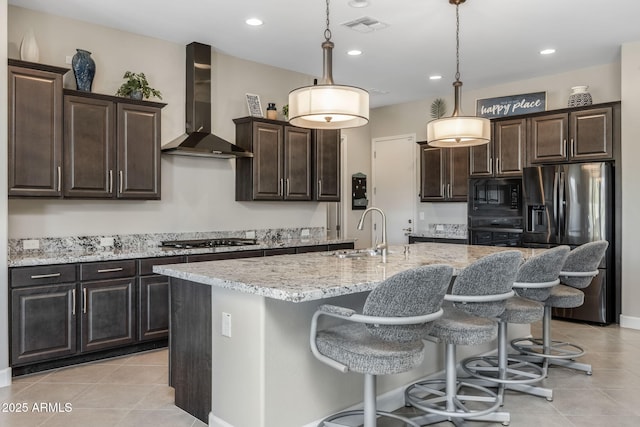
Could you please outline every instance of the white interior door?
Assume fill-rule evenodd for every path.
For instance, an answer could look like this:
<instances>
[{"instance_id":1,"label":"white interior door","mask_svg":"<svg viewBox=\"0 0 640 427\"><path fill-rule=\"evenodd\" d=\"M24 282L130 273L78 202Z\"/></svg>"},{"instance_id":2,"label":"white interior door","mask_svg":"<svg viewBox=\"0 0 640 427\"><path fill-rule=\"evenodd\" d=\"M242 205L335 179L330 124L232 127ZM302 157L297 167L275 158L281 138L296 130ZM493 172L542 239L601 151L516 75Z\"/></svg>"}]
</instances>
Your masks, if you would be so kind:
<instances>
[{"instance_id":1,"label":"white interior door","mask_svg":"<svg viewBox=\"0 0 640 427\"><path fill-rule=\"evenodd\" d=\"M404 244L408 242L407 233L415 228L415 218L418 200L416 166L416 140L415 135L403 135L394 137L373 139L372 162L372 205L381 209L385 212L387 219L387 236L389 244ZM381 216L372 212L372 241L381 241Z\"/></svg>"}]
</instances>

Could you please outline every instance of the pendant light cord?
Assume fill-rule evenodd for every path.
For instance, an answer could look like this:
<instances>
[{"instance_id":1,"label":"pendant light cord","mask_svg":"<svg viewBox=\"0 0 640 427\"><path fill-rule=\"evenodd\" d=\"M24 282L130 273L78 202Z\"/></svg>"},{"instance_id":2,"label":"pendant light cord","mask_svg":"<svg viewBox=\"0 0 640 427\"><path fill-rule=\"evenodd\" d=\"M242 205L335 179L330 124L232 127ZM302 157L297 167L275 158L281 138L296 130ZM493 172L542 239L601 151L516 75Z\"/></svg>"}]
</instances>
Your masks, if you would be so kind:
<instances>
[{"instance_id":1,"label":"pendant light cord","mask_svg":"<svg viewBox=\"0 0 640 427\"><path fill-rule=\"evenodd\" d=\"M459 29L460 25L459 18L459 4L456 4L456 73L455 75L456 81L459 81L460 77L459 65L460 61L459 57L459 39L460 34ZM328 22L328 17L327 19L327 24ZM327 0L327 4L328 4L328 0Z\"/></svg>"},{"instance_id":2,"label":"pendant light cord","mask_svg":"<svg viewBox=\"0 0 640 427\"><path fill-rule=\"evenodd\" d=\"M326 0L326 28L324 33L325 39L325 41L330 41L332 34L330 28L330 21L329 16L330 12L329 7L330 0Z\"/></svg>"}]
</instances>

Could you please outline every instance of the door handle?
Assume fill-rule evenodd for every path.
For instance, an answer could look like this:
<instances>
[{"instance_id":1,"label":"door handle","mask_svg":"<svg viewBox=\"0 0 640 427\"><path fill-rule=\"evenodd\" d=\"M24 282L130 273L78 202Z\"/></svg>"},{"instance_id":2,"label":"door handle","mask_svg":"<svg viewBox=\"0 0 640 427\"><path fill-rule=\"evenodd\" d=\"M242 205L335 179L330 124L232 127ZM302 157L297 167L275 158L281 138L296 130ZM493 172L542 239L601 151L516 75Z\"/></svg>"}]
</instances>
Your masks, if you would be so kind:
<instances>
[{"instance_id":1,"label":"door handle","mask_svg":"<svg viewBox=\"0 0 640 427\"><path fill-rule=\"evenodd\" d=\"M109 186L108 193L110 193L110 195L113 191L113 170L109 170Z\"/></svg>"},{"instance_id":2,"label":"door handle","mask_svg":"<svg viewBox=\"0 0 640 427\"><path fill-rule=\"evenodd\" d=\"M123 192L123 172L121 169L119 172L119 191L121 195Z\"/></svg>"},{"instance_id":3,"label":"door handle","mask_svg":"<svg viewBox=\"0 0 640 427\"><path fill-rule=\"evenodd\" d=\"M289 178L287 178L285 184L285 193L287 197L289 194Z\"/></svg>"},{"instance_id":4,"label":"door handle","mask_svg":"<svg viewBox=\"0 0 640 427\"><path fill-rule=\"evenodd\" d=\"M58 272L58 273L45 274L37 275L30 275L31 279L40 279L49 278L60 277L61 275L62 274Z\"/></svg>"},{"instance_id":5,"label":"door handle","mask_svg":"<svg viewBox=\"0 0 640 427\"><path fill-rule=\"evenodd\" d=\"M320 180L318 180L317 191L317 196L320 196L322 193L322 181Z\"/></svg>"},{"instance_id":6,"label":"door handle","mask_svg":"<svg viewBox=\"0 0 640 427\"><path fill-rule=\"evenodd\" d=\"M74 288L72 291L72 315L75 316L76 314L76 291Z\"/></svg>"},{"instance_id":7,"label":"door handle","mask_svg":"<svg viewBox=\"0 0 640 427\"><path fill-rule=\"evenodd\" d=\"M283 180L282 177L279 181L278 186L278 195L281 196L283 195Z\"/></svg>"},{"instance_id":8,"label":"door handle","mask_svg":"<svg viewBox=\"0 0 640 427\"><path fill-rule=\"evenodd\" d=\"M452 197L451 184L447 184L448 196L449 199L453 198Z\"/></svg>"},{"instance_id":9,"label":"door handle","mask_svg":"<svg viewBox=\"0 0 640 427\"><path fill-rule=\"evenodd\" d=\"M123 267L118 267L118 268L100 269L96 271L99 273L107 273L123 271L124 269Z\"/></svg>"},{"instance_id":10,"label":"door handle","mask_svg":"<svg viewBox=\"0 0 640 427\"><path fill-rule=\"evenodd\" d=\"M83 288L83 313L87 314L87 289L85 288Z\"/></svg>"},{"instance_id":11,"label":"door handle","mask_svg":"<svg viewBox=\"0 0 640 427\"><path fill-rule=\"evenodd\" d=\"M61 190L61 185L62 177L61 170L61 166L58 166L57 169L57 191L60 192Z\"/></svg>"}]
</instances>

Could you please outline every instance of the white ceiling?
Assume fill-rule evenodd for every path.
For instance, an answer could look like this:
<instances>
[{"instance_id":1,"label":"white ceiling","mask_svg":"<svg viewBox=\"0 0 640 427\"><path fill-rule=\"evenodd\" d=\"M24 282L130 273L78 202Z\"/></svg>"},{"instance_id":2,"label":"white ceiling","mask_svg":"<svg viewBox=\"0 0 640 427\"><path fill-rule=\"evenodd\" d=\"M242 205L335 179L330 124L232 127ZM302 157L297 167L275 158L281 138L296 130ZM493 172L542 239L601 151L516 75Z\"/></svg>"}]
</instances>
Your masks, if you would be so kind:
<instances>
[{"instance_id":1,"label":"white ceiling","mask_svg":"<svg viewBox=\"0 0 640 427\"><path fill-rule=\"evenodd\" d=\"M640 40L640 0L469 0L460 7L461 33L461 78L466 89L476 88L618 61L622 43ZM325 25L325 0L118 0L98 1L76 0L9 0L9 4L42 11L183 44L195 41L208 44L226 54L319 77L322 72L322 44ZM371 108L425 98L451 95L455 71L455 7L446 0L370 0L367 8L351 8L346 0L331 0L331 28L335 45L333 75L335 83L355 85L371 91ZM390 25L385 29L363 34L346 28L340 24L366 16ZM243 22L250 17L260 17L265 23L260 27L249 27ZM549 46L558 51L550 56L541 56L538 51ZM356 58L345 55L349 49L360 49L364 53ZM434 82L427 78L434 73L444 78Z\"/></svg>"}]
</instances>

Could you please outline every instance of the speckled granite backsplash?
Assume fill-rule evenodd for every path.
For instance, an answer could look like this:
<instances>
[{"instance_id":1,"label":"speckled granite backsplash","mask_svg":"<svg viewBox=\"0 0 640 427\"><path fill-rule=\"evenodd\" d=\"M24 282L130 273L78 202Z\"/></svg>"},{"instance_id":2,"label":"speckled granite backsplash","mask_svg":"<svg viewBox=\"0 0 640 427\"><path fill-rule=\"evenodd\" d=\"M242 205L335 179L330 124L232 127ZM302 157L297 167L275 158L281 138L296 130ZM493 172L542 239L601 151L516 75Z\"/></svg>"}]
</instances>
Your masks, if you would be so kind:
<instances>
[{"instance_id":1,"label":"speckled granite backsplash","mask_svg":"<svg viewBox=\"0 0 640 427\"><path fill-rule=\"evenodd\" d=\"M41 238L17 239L9 239L8 244L9 256L27 253L32 254L43 253L107 251L129 249L141 249L159 246L161 241L172 240L180 240L235 237L236 238L255 238L258 242L271 243L295 239L322 240L326 238L326 231L324 227L308 227L306 228L292 228L253 230L219 231L201 232L140 234L122 235L76 236L53 238L49 237ZM39 249L25 249L25 240L28 245L37 239ZM108 241L113 238L113 245L99 245ZM302 233L307 231L308 235Z\"/></svg>"},{"instance_id":2,"label":"speckled granite backsplash","mask_svg":"<svg viewBox=\"0 0 640 427\"><path fill-rule=\"evenodd\" d=\"M430 237L450 238L457 239L467 239L467 224L427 224L427 227L425 231L411 234L415 236Z\"/></svg>"}]
</instances>

